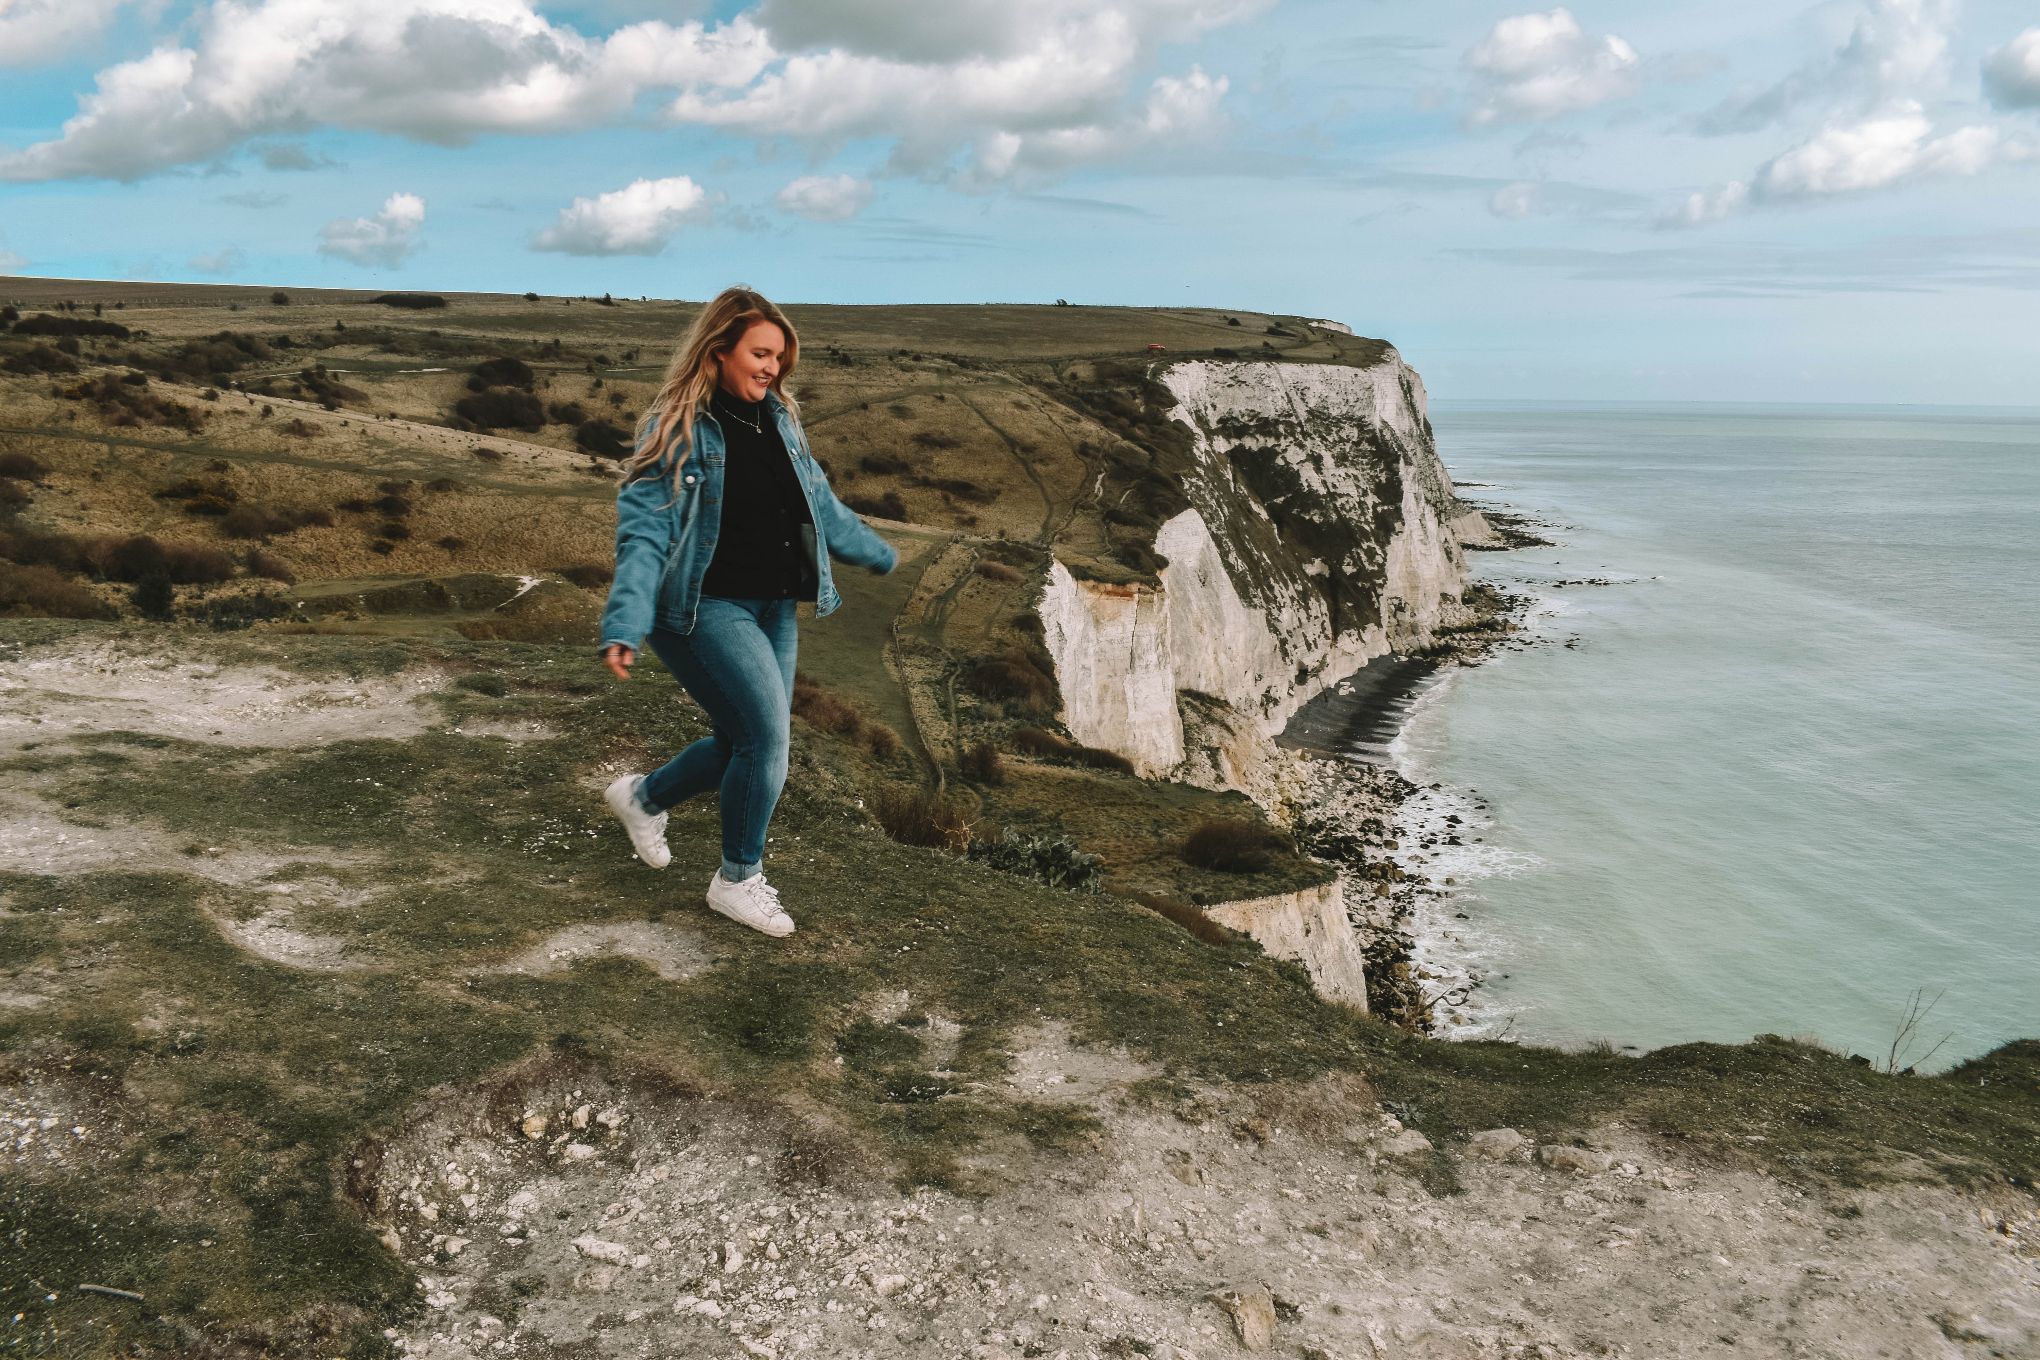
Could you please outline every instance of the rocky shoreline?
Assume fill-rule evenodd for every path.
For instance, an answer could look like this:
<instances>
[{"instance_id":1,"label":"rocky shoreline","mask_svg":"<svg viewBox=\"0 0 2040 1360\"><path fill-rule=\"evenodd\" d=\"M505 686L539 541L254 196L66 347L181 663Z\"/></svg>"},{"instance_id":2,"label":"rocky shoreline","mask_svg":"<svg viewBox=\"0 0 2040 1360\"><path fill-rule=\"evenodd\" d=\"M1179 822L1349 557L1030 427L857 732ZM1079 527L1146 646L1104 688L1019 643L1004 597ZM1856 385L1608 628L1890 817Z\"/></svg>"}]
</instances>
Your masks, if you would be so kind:
<instances>
[{"instance_id":1,"label":"rocky shoreline","mask_svg":"<svg viewBox=\"0 0 2040 1360\"><path fill-rule=\"evenodd\" d=\"M1282 741L1298 758L1285 810L1300 850L1340 870L1349 921L1362 943L1370 1013L1415 1034L1432 1035L1466 1020L1463 1009L1484 978L1469 962L1419 957L1420 941L1450 930L1446 912L1453 880L1428 874L1419 866L1438 848L1462 845L1471 831L1464 813L1424 797L1439 790L1415 784L1394 767L1387 757L1388 739L1406 718L1413 695L1446 678L1440 673L1452 667L1477 665L1500 650L1536 645L1524 636L1523 620L1535 604L1533 596L1478 582L1464 596L1475 617L1439 634L1432 649L1416 657L1380 657L1337 689L1342 712L1290 727ZM1511 548L1550 543L1528 529L1529 519L1484 509L1491 522L1502 515ZM1361 678L1380 665L1387 674ZM1345 741L1326 741L1333 732L1346 735Z\"/></svg>"}]
</instances>

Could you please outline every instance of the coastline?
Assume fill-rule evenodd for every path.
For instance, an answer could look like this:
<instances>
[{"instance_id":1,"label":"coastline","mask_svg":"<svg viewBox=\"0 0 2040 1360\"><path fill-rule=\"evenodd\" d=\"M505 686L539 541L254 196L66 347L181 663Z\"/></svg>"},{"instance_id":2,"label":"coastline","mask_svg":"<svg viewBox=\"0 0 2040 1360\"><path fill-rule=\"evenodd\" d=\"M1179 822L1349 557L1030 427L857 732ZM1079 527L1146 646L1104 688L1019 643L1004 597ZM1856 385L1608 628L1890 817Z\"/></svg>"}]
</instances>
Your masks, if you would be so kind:
<instances>
[{"instance_id":1,"label":"coastline","mask_svg":"<svg viewBox=\"0 0 2040 1360\"><path fill-rule=\"evenodd\" d=\"M1473 1026L1465 1010L1484 977L1461 941L1467 913L1449 910L1456 878L1438 858L1480 843L1486 805L1477 794L1418 784L1406 774L1397 749L1414 712L1445 697L1461 668L1478 665L1503 650L1537 645L1523 635L1537 598L1486 582L1474 582L1464 595L1474 617L1439 634L1426 652L1378 656L1300 709L1276 741L1296 759L1298 774L1287 812L1300 850L1339 869L1344 881L1348 918L1362 945L1370 1012L1396 1026L1426 1036ZM1481 549L1494 552L1553 544L1531 517L1480 506L1500 541Z\"/></svg>"}]
</instances>

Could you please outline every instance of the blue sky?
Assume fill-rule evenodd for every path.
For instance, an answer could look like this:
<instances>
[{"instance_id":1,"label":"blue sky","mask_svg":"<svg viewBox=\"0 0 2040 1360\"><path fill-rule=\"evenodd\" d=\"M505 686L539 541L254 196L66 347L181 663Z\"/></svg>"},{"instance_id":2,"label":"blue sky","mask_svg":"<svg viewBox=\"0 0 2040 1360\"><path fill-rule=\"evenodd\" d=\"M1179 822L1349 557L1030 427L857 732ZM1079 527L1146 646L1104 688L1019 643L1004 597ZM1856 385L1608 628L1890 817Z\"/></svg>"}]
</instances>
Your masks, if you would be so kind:
<instances>
[{"instance_id":1,"label":"blue sky","mask_svg":"<svg viewBox=\"0 0 2040 1360\"><path fill-rule=\"evenodd\" d=\"M1303 0L779 0L700 5L604 0L11 0L0 4L0 272L86 277L699 297L741 279L791 303L1013 300L1239 307L1334 317L1399 344L1439 398L2040 403L2040 12L2003 0L1570 5Z\"/></svg>"}]
</instances>

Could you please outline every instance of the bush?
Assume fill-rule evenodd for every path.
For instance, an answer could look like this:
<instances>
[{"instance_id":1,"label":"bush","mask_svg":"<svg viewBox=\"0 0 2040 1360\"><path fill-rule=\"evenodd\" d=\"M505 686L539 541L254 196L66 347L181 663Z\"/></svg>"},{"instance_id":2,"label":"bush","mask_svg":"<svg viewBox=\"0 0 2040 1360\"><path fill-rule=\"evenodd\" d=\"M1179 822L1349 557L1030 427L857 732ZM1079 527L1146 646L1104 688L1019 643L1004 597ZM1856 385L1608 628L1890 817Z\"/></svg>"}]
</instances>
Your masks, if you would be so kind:
<instances>
[{"instance_id":1,"label":"bush","mask_svg":"<svg viewBox=\"0 0 2040 1360\"><path fill-rule=\"evenodd\" d=\"M951 449L959 447L961 442L957 437L948 434L929 431L920 431L911 436L912 442L918 446L929 449Z\"/></svg>"},{"instance_id":2,"label":"bush","mask_svg":"<svg viewBox=\"0 0 2040 1360\"><path fill-rule=\"evenodd\" d=\"M1293 847L1286 836L1272 827L1238 820L1208 819L1194 828L1178 851L1179 858L1196 867L1230 873L1260 872L1270 867L1278 857L1293 853Z\"/></svg>"},{"instance_id":3,"label":"bush","mask_svg":"<svg viewBox=\"0 0 2040 1360\"><path fill-rule=\"evenodd\" d=\"M145 425L161 425L196 433L202 429L204 416L198 409L173 401L167 401L147 390L147 376L139 372L121 376L105 374L61 391L65 398L90 403L112 426L124 428Z\"/></svg>"},{"instance_id":4,"label":"bush","mask_svg":"<svg viewBox=\"0 0 2040 1360\"><path fill-rule=\"evenodd\" d=\"M1100 892L1103 869L1102 858L1081 851L1069 837L1052 834L1026 834L1009 829L997 840L978 839L971 842L967 856L973 861L1062 890L1090 893Z\"/></svg>"},{"instance_id":5,"label":"bush","mask_svg":"<svg viewBox=\"0 0 2040 1360\"><path fill-rule=\"evenodd\" d=\"M906 460L895 455L883 454L867 454L860 458L859 465L862 470L869 473L884 475L904 473L910 471L912 465Z\"/></svg>"},{"instance_id":6,"label":"bush","mask_svg":"<svg viewBox=\"0 0 2040 1360\"><path fill-rule=\"evenodd\" d=\"M300 438L310 438L315 436L317 432L314 427L301 418L294 418L280 427L283 433L290 436Z\"/></svg>"},{"instance_id":7,"label":"bush","mask_svg":"<svg viewBox=\"0 0 2040 1360\"><path fill-rule=\"evenodd\" d=\"M891 839L903 844L948 849L957 853L965 853L971 844L972 824L968 819L968 808L961 801L938 795L932 790L919 786L887 785L880 788L871 800L871 808L880 825Z\"/></svg>"},{"instance_id":8,"label":"bush","mask_svg":"<svg viewBox=\"0 0 2040 1360\"><path fill-rule=\"evenodd\" d=\"M965 479L947 478L923 478L921 484L975 504L988 504L997 499L997 493Z\"/></svg>"},{"instance_id":9,"label":"bush","mask_svg":"<svg viewBox=\"0 0 2040 1360\"><path fill-rule=\"evenodd\" d=\"M547 406L547 414L550 421L557 424L579 425L590 420L588 412L578 402L554 402Z\"/></svg>"},{"instance_id":10,"label":"bush","mask_svg":"<svg viewBox=\"0 0 2040 1360\"><path fill-rule=\"evenodd\" d=\"M425 489L430 492L441 493L465 490L465 484L451 477L439 477L425 484Z\"/></svg>"},{"instance_id":11,"label":"bush","mask_svg":"<svg viewBox=\"0 0 2040 1360\"><path fill-rule=\"evenodd\" d=\"M479 391L491 387L507 387L530 391L535 386L536 374L526 362L512 357L498 357L482 361L472 369L468 385L471 390Z\"/></svg>"},{"instance_id":12,"label":"bush","mask_svg":"<svg viewBox=\"0 0 2040 1360\"><path fill-rule=\"evenodd\" d=\"M592 591L606 587L614 577L611 567L598 563L565 566L555 569L557 575L575 586Z\"/></svg>"},{"instance_id":13,"label":"bush","mask_svg":"<svg viewBox=\"0 0 2040 1360\"><path fill-rule=\"evenodd\" d=\"M512 388L495 388L462 398L455 406L456 415L482 430L512 428L533 432L541 431L546 423L544 407L533 394Z\"/></svg>"},{"instance_id":14,"label":"bush","mask_svg":"<svg viewBox=\"0 0 2040 1360\"><path fill-rule=\"evenodd\" d=\"M1057 696L1056 683L1040 659L1020 648L1010 648L996 656L977 659L966 673L967 684L981 696L1003 700L1023 712L1041 714L1053 713Z\"/></svg>"},{"instance_id":15,"label":"bush","mask_svg":"<svg viewBox=\"0 0 2040 1360\"><path fill-rule=\"evenodd\" d=\"M0 515L12 515L31 504L34 498L29 488L20 482L0 477Z\"/></svg>"},{"instance_id":16,"label":"bush","mask_svg":"<svg viewBox=\"0 0 2040 1360\"><path fill-rule=\"evenodd\" d=\"M1023 581L1025 575L1015 568L1000 562L986 560L982 560L975 564L975 572L980 576L997 582L1012 583Z\"/></svg>"},{"instance_id":17,"label":"bush","mask_svg":"<svg viewBox=\"0 0 2040 1360\"><path fill-rule=\"evenodd\" d=\"M16 322L13 327L13 334L35 336L96 337L120 339L129 339L133 333L128 328L117 323L83 318L59 317L48 314L39 314Z\"/></svg>"},{"instance_id":18,"label":"bush","mask_svg":"<svg viewBox=\"0 0 2040 1360\"><path fill-rule=\"evenodd\" d=\"M218 527L225 536L240 539L252 539L290 532L310 524L330 525L334 522L330 513L315 509L303 510L285 509L265 504L245 502L234 506L223 514Z\"/></svg>"},{"instance_id":19,"label":"bush","mask_svg":"<svg viewBox=\"0 0 2040 1360\"><path fill-rule=\"evenodd\" d=\"M843 503L857 513L901 522L908 518L907 507L897 491L887 491L881 496L875 497L860 495L845 497Z\"/></svg>"},{"instance_id":20,"label":"bush","mask_svg":"<svg viewBox=\"0 0 2040 1360\"><path fill-rule=\"evenodd\" d=\"M414 293L394 293L377 296L372 302L401 309L423 310L444 308L448 306L446 298L435 295Z\"/></svg>"},{"instance_id":21,"label":"bush","mask_svg":"<svg viewBox=\"0 0 2040 1360\"><path fill-rule=\"evenodd\" d=\"M79 372L79 365L71 358L48 345L38 344L26 350L9 354L0 366L0 370L12 374L28 376L39 375L70 375Z\"/></svg>"},{"instance_id":22,"label":"bush","mask_svg":"<svg viewBox=\"0 0 2040 1360\"><path fill-rule=\"evenodd\" d=\"M887 724L875 720L865 724L861 734L863 744L873 757L880 760L889 760L900 752L902 741L897 731Z\"/></svg>"},{"instance_id":23,"label":"bush","mask_svg":"<svg viewBox=\"0 0 2040 1360\"><path fill-rule=\"evenodd\" d=\"M372 507L387 517L394 518L408 514L412 508L412 502L405 496L392 492L388 492L372 503Z\"/></svg>"},{"instance_id":24,"label":"bush","mask_svg":"<svg viewBox=\"0 0 2040 1360\"><path fill-rule=\"evenodd\" d=\"M272 293L270 299L271 304L277 306L287 306L292 301L286 292L279 290Z\"/></svg>"},{"instance_id":25,"label":"bush","mask_svg":"<svg viewBox=\"0 0 2040 1360\"><path fill-rule=\"evenodd\" d=\"M144 618L159 621L168 621L174 617L174 589L167 574L157 571L143 576L130 590L130 600Z\"/></svg>"},{"instance_id":26,"label":"bush","mask_svg":"<svg viewBox=\"0 0 2040 1360\"><path fill-rule=\"evenodd\" d=\"M1135 773L1132 763L1127 757L1108 750L1078 744L1039 727L1023 726L1013 732L1013 743L1022 753L1042 758L1067 760L1093 768L1108 769L1129 774Z\"/></svg>"},{"instance_id":27,"label":"bush","mask_svg":"<svg viewBox=\"0 0 2040 1360\"><path fill-rule=\"evenodd\" d=\"M628 432L608 421L590 418L576 427L575 445L598 457L619 460L629 457L634 451L632 439Z\"/></svg>"},{"instance_id":28,"label":"bush","mask_svg":"<svg viewBox=\"0 0 2040 1360\"><path fill-rule=\"evenodd\" d=\"M966 777L978 783L995 786L1005 784L1006 773L998 749L989 741L981 740L965 750L959 762L960 772Z\"/></svg>"},{"instance_id":29,"label":"bush","mask_svg":"<svg viewBox=\"0 0 2040 1360\"><path fill-rule=\"evenodd\" d=\"M0 617L44 617L86 619L111 619L116 613L89 589L50 566L0 563Z\"/></svg>"},{"instance_id":30,"label":"bush","mask_svg":"<svg viewBox=\"0 0 2040 1360\"><path fill-rule=\"evenodd\" d=\"M295 584L297 577L280 558L259 547L250 551L247 560L247 568L250 574L287 585Z\"/></svg>"},{"instance_id":31,"label":"bush","mask_svg":"<svg viewBox=\"0 0 2040 1360\"><path fill-rule=\"evenodd\" d=\"M810 725L832 734L854 736L860 732L864 724L863 716L850 701L818 685L804 674L797 674L791 704L792 712Z\"/></svg>"}]
</instances>

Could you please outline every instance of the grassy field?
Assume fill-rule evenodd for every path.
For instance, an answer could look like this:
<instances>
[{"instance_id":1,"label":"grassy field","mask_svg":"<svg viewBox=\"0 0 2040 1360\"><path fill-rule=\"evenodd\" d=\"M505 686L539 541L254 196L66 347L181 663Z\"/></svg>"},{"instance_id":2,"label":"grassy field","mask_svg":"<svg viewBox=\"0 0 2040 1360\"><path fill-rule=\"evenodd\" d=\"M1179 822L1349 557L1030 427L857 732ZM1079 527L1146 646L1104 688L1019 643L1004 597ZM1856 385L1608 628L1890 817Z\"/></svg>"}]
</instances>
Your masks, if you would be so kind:
<instances>
[{"instance_id":1,"label":"grassy field","mask_svg":"<svg viewBox=\"0 0 2040 1360\"><path fill-rule=\"evenodd\" d=\"M223 556L226 579L174 586L171 623L139 618L138 582L70 574L110 618L0 617L0 674L47 706L0 729L9 857L0 872L0 1111L55 1111L0 1188L0 1350L29 1355L386 1355L383 1331L421 1308L416 1281L375 1235L357 1172L418 1106L551 1054L632 1080L770 1101L817 1147L841 1147L895 1182L975 1191L1035 1166L977 1156L988 1146L1059 1158L1094 1128L1082 1108L999 1094L1013 1033L1048 1018L1157 1067L1141 1097L1188 1112L1206 1083L1280 1093L1343 1073L1439 1145L1425 1181L1450 1194L1462 1139L1505 1124L1550 1140L1614 1120L1816 1188L1904 1175L2029 1185L2040 1168L2040 1043L2020 1041L1934 1078L1894 1077L1805 1041L1681 1045L1638 1057L1420 1039L1316 998L1302 972L1242 940L1200 939L1130 895L1218 901L1322 880L1323 867L1288 857L1258 875L1193 870L1173 849L1200 820L1257 818L1244 800L1017 751L1015 733L1054 722L1020 697L976 693L971 666L1030 646L1023 616L1050 550L1105 562L1118 549L1090 491L1138 422L1102 423L1099 378L1158 344L1352 363L1374 344L1251 313L1014 307L794 308L808 350L798 394L844 495L899 497L908 513L881 525L904 559L891 578L845 572L842 613L804 626L802 668L852 708L908 738L896 754L801 723L769 856L802 930L773 948L698 906L718 854L713 807L677 808L665 874L633 861L598 801L607 777L651 765L704 731L701 716L652 662L619 685L591 655L611 540L613 477L557 424L513 436L441 424L479 358L528 355L553 395L646 389L687 305L451 295L444 311L397 312L354 294L224 288L0 280L0 295L28 314L71 299L147 336L81 339L77 373L1 374L0 458L15 459L9 535L151 536ZM153 378L138 389L202 413L192 429L59 392L223 330L305 339L378 328L390 343L358 348L339 402ZM1106 861L1106 893L1067 893L880 834L868 809L888 789L932 787L937 775L984 825L1060 832ZM660 949L526 966L565 931L651 931ZM963 1036L939 1068L913 1026L873 1023L874 999L902 993ZM191 505L213 501L328 517L245 538ZM175 708L181 691L241 677L246 692L214 727ZM1004 782L966 776L958 752L981 740L1000 748ZM241 628L219 600L283 598L290 614ZM317 725L315 739L252 737L272 708ZM344 716L379 695L408 720L383 732ZM154 668L166 678L108 701L91 695ZM148 1304L73 1292L84 1281L143 1294ZM50 342L0 335L0 361ZM501 604L528 577L554 578Z\"/></svg>"}]
</instances>

